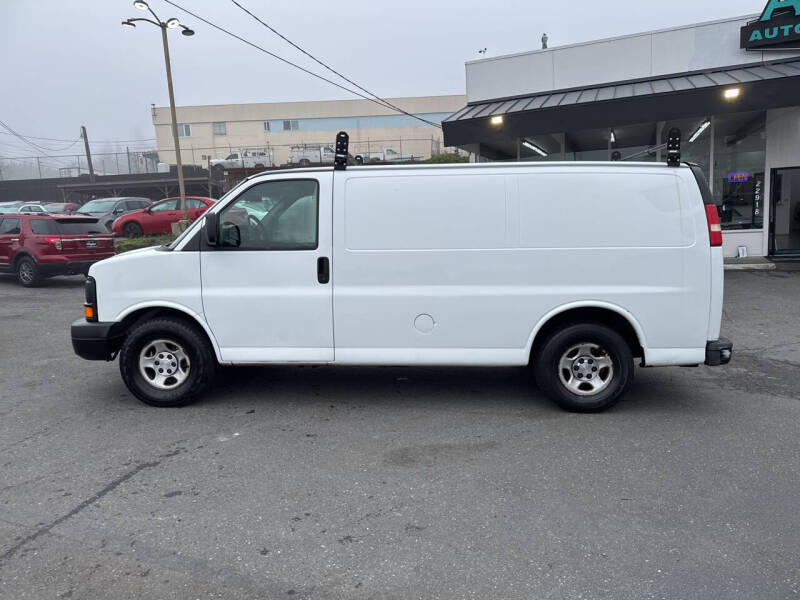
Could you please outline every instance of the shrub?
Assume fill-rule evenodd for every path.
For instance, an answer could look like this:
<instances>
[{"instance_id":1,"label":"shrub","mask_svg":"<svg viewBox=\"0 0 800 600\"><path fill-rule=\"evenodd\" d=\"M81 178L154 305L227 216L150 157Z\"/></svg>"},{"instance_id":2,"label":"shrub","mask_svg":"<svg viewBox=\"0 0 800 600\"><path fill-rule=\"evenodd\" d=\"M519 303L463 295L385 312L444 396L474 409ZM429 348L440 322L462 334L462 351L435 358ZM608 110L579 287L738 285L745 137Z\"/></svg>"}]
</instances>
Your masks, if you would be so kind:
<instances>
[{"instance_id":1,"label":"shrub","mask_svg":"<svg viewBox=\"0 0 800 600\"><path fill-rule=\"evenodd\" d=\"M457 153L441 153L439 154L435 154L425 161L425 163L434 164L461 163L465 163L469 161L468 156L463 156Z\"/></svg>"},{"instance_id":2,"label":"shrub","mask_svg":"<svg viewBox=\"0 0 800 600\"><path fill-rule=\"evenodd\" d=\"M119 254L136 249L163 245L171 242L176 238L171 234L163 234L159 235L153 235L134 238L119 239L115 240L115 252Z\"/></svg>"}]
</instances>

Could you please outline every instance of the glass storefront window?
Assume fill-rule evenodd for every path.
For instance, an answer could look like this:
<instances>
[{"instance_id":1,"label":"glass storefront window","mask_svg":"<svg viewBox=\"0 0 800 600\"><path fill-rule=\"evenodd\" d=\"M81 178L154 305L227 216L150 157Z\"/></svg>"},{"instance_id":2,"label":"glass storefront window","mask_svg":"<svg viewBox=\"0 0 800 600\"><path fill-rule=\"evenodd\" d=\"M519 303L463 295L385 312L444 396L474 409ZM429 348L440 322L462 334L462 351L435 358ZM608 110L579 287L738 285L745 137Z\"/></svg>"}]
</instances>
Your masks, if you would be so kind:
<instances>
[{"instance_id":1,"label":"glass storefront window","mask_svg":"<svg viewBox=\"0 0 800 600\"><path fill-rule=\"evenodd\" d=\"M712 188L715 201L718 206L723 229L758 229L763 227L766 145L766 112L740 113L718 117L714 121L714 170Z\"/></svg>"},{"instance_id":2,"label":"glass storefront window","mask_svg":"<svg viewBox=\"0 0 800 600\"><path fill-rule=\"evenodd\" d=\"M710 182L710 154L712 139L712 121L710 117L700 117L664 122L662 130L661 142L664 146L662 156L666 161L666 145L669 132L672 128L678 128L681 132L682 141L681 146L681 160L699 165L706 178Z\"/></svg>"},{"instance_id":3,"label":"glass storefront window","mask_svg":"<svg viewBox=\"0 0 800 600\"><path fill-rule=\"evenodd\" d=\"M701 116L677 120L638 124L609 128L570 131L563 134L530 135L515 141L519 146L519 161L549 161L553 160L580 161L622 161L653 162L666 160L666 144L670 129L677 128L682 132L681 160L699 165L710 184L719 213L723 229L761 229L764 225L766 141L766 111L756 111L720 116ZM502 152L512 160L516 149L509 144Z\"/></svg>"}]
</instances>

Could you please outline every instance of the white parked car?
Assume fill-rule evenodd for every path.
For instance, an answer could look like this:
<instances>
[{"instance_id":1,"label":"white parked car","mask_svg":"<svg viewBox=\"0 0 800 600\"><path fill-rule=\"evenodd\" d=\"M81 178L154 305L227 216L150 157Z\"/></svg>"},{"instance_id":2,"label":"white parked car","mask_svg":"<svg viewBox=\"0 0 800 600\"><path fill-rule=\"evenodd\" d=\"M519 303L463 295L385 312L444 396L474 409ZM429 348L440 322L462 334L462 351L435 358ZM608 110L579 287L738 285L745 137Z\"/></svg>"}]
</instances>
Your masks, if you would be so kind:
<instances>
[{"instance_id":1,"label":"white parked car","mask_svg":"<svg viewBox=\"0 0 800 600\"><path fill-rule=\"evenodd\" d=\"M614 404L632 384L635 360L644 367L717 365L729 362L733 345L720 336L723 292L722 235L715 206L699 168L645 163L492 163L476 164L301 169L259 175L242 181L171 245L121 254L93 265L87 282L86 319L72 324L73 349L83 358L105 360L119 356L121 374L130 391L149 405L168 406L187 404L207 388L217 365L270 364L532 366L540 389L566 410L600 411ZM269 198L269 210L253 210Z\"/></svg>"},{"instance_id":2,"label":"white parked car","mask_svg":"<svg viewBox=\"0 0 800 600\"><path fill-rule=\"evenodd\" d=\"M21 214L49 214L45 206L41 204L37 203L25 203L18 208L17 212Z\"/></svg>"},{"instance_id":3,"label":"white parked car","mask_svg":"<svg viewBox=\"0 0 800 600\"><path fill-rule=\"evenodd\" d=\"M409 161L415 158L412 154L402 154L390 148L386 148L381 151L356 154L354 157L356 164L363 164L373 162L388 162Z\"/></svg>"}]
</instances>

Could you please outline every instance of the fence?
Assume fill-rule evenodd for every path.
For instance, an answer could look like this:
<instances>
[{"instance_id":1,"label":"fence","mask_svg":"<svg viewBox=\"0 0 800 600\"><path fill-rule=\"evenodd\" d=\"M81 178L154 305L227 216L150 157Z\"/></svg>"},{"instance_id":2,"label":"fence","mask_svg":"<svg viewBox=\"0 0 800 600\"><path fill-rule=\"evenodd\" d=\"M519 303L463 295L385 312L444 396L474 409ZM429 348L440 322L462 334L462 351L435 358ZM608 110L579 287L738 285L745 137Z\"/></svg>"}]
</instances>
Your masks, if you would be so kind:
<instances>
[{"instance_id":1,"label":"fence","mask_svg":"<svg viewBox=\"0 0 800 600\"><path fill-rule=\"evenodd\" d=\"M433 138L358 139L354 137L350 142L350 153L353 157L361 156L364 162L397 161L409 162L424 161L432 155L447 152L457 152L452 148L444 148L441 140ZM0 180L74 177L89 173L86 157L81 154L14 157L0 157ZM317 148L334 146L334 140L316 140L312 139L280 144L243 145L229 144L210 147L192 145L183 140L181 144L182 162L208 168L212 159L224 159L234 152L266 152L272 164L264 166L281 166L289 163L293 147ZM165 148L160 151L154 150L143 150L92 154L92 163L96 175L118 175L163 172L176 163L172 148ZM313 164L320 161L308 160Z\"/></svg>"},{"instance_id":2,"label":"fence","mask_svg":"<svg viewBox=\"0 0 800 600\"><path fill-rule=\"evenodd\" d=\"M76 177L90 172L85 155L54 155L11 157L0 157L0 179L4 180ZM158 172L158 154L156 150L103 153L92 153L93 168L96 175L122 175Z\"/></svg>"}]
</instances>

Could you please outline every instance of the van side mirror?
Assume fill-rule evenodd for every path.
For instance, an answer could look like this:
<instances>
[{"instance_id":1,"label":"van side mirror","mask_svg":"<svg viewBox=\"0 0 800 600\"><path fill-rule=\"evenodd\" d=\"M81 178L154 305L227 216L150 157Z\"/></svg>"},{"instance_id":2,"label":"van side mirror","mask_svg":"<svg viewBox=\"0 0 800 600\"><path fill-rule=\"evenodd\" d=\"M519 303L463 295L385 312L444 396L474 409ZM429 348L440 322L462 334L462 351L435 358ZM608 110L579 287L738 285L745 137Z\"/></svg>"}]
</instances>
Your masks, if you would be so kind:
<instances>
[{"instance_id":1,"label":"van side mirror","mask_svg":"<svg viewBox=\"0 0 800 600\"><path fill-rule=\"evenodd\" d=\"M205 220L205 233L207 244L210 246L217 246L219 239L219 217L217 213L206 212L204 216Z\"/></svg>"},{"instance_id":2,"label":"van side mirror","mask_svg":"<svg viewBox=\"0 0 800 600\"><path fill-rule=\"evenodd\" d=\"M222 224L220 234L219 245L225 247L230 247L237 248L241 246L241 235L239 227L232 223L227 222Z\"/></svg>"}]
</instances>

